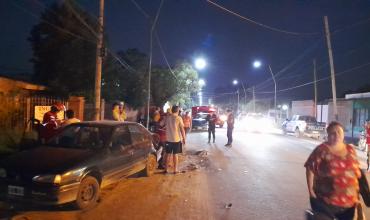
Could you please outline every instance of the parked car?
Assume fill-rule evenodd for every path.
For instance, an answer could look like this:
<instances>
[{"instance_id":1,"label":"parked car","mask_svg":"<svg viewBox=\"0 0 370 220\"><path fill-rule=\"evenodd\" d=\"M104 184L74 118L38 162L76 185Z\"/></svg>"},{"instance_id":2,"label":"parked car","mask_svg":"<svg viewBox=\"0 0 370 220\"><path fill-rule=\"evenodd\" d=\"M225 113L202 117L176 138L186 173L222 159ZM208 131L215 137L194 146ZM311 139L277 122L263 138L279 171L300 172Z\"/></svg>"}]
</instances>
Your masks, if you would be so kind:
<instances>
[{"instance_id":1,"label":"parked car","mask_svg":"<svg viewBox=\"0 0 370 220\"><path fill-rule=\"evenodd\" d=\"M317 122L315 117L310 116L298 115L294 115L291 120L286 121L283 123L283 127L282 127L284 134L289 133L293 133L298 137L305 136L320 139L324 138L325 134L326 127L326 123L321 122Z\"/></svg>"},{"instance_id":2,"label":"parked car","mask_svg":"<svg viewBox=\"0 0 370 220\"><path fill-rule=\"evenodd\" d=\"M86 122L69 125L62 130L45 144L40 145L35 148L17 153L5 159L0 162L0 199L5 200L24 201L41 204L55 205L73 202L77 208L86 209L94 206L98 200L100 189L139 171L148 176L154 173L159 159L153 146L151 133L138 123L106 121L99 122Z\"/></svg>"}]
</instances>

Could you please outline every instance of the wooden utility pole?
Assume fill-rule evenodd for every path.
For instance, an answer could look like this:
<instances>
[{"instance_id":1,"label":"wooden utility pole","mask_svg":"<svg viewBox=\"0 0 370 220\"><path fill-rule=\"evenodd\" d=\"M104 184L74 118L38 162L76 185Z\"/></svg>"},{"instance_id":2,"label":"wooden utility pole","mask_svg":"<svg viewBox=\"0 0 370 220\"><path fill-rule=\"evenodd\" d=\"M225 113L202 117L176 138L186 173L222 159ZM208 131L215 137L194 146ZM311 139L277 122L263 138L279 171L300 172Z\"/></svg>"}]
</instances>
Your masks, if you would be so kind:
<instances>
[{"instance_id":1,"label":"wooden utility pole","mask_svg":"<svg viewBox=\"0 0 370 220\"><path fill-rule=\"evenodd\" d=\"M256 112L255 99L255 88L253 85L252 90L253 104L253 112Z\"/></svg>"},{"instance_id":2,"label":"wooden utility pole","mask_svg":"<svg viewBox=\"0 0 370 220\"><path fill-rule=\"evenodd\" d=\"M317 83L316 68L316 59L314 59L313 62L313 66L314 82L314 108L315 106L314 111L314 116L317 117Z\"/></svg>"},{"instance_id":3,"label":"wooden utility pole","mask_svg":"<svg viewBox=\"0 0 370 220\"><path fill-rule=\"evenodd\" d=\"M95 83L95 91L94 89L95 94L94 98L95 98L94 107L95 113L94 111L94 116L95 120L100 120L101 102L101 86L102 66L102 59L103 53L102 55L103 47L103 39L104 9L104 0L100 0L99 16L98 21L98 38L97 42L96 59Z\"/></svg>"},{"instance_id":4,"label":"wooden utility pole","mask_svg":"<svg viewBox=\"0 0 370 220\"><path fill-rule=\"evenodd\" d=\"M335 74L334 67L332 50L330 34L329 26L328 21L328 17L326 16L324 16L324 21L326 36L327 45L330 64L331 76L332 89L333 103L335 120L338 120L337 101L336 96L336 89Z\"/></svg>"}]
</instances>

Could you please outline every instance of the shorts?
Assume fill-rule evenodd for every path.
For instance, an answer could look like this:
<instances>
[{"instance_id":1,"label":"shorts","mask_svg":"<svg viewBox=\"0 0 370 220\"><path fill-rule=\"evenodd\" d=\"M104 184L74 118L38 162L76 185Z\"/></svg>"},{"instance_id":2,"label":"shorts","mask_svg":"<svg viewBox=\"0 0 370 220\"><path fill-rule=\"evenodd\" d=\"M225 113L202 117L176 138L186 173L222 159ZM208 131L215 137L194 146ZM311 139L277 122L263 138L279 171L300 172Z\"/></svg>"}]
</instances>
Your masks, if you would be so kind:
<instances>
[{"instance_id":1,"label":"shorts","mask_svg":"<svg viewBox=\"0 0 370 220\"><path fill-rule=\"evenodd\" d=\"M182 153L182 146L181 142L166 142L166 147L165 147L167 155L168 154L177 154Z\"/></svg>"}]
</instances>

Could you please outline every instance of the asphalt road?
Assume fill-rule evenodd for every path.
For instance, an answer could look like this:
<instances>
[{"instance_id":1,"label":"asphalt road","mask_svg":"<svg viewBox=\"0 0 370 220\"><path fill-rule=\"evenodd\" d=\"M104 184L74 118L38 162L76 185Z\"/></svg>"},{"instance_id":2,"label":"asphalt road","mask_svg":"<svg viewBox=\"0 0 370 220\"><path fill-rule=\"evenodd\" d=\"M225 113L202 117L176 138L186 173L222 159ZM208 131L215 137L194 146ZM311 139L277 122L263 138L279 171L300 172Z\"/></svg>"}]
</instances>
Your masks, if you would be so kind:
<instances>
[{"instance_id":1,"label":"asphalt road","mask_svg":"<svg viewBox=\"0 0 370 220\"><path fill-rule=\"evenodd\" d=\"M274 219L290 219L295 220L304 219L304 210L309 208L308 195L306 187L304 163L309 154L318 142L308 139L299 139L292 136L285 136L278 134L271 134L253 133L242 131L234 131L234 145L230 148L225 147L226 139L226 129L216 129L216 144L207 144L207 134L203 132L194 132L189 135L186 149L188 154L181 157L183 173L178 175L164 175L159 172L152 177L147 178L139 177L131 177L103 191L101 201L94 209L83 212L74 210L67 206L59 207L50 209L45 207L31 208L0 209L0 216L15 219L114 219L236 219ZM202 151L208 151L207 155L198 153ZM231 204L231 208L225 208L227 204ZM370 211L366 210L368 218L370 215Z\"/></svg>"}]
</instances>

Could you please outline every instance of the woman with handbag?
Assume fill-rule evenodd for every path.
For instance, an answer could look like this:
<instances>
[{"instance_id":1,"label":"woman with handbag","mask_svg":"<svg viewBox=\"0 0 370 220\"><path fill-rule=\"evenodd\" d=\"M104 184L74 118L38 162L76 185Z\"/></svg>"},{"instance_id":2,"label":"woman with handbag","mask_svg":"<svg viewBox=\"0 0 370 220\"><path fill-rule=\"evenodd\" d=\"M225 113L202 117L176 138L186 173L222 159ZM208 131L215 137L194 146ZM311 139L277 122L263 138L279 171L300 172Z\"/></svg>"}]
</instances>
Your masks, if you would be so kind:
<instances>
[{"instance_id":1,"label":"woman with handbag","mask_svg":"<svg viewBox=\"0 0 370 220\"><path fill-rule=\"evenodd\" d=\"M310 201L313 211L324 214L328 217L327 219L349 220L354 218L357 204L359 203L359 183L358 179L361 177L361 173L355 150L351 145L344 143L344 128L339 122L331 122L327 128L328 140L316 147L309 157L305 164L308 189L310 197Z\"/></svg>"}]
</instances>

